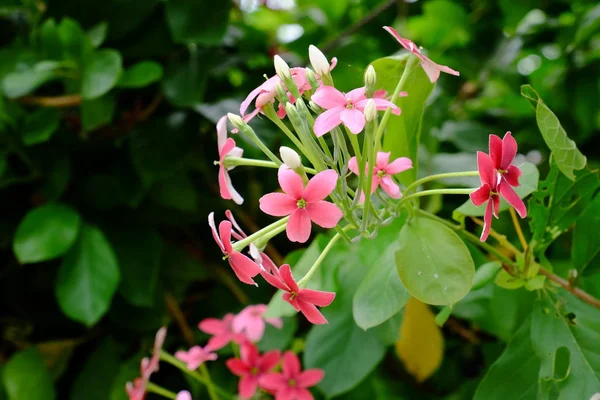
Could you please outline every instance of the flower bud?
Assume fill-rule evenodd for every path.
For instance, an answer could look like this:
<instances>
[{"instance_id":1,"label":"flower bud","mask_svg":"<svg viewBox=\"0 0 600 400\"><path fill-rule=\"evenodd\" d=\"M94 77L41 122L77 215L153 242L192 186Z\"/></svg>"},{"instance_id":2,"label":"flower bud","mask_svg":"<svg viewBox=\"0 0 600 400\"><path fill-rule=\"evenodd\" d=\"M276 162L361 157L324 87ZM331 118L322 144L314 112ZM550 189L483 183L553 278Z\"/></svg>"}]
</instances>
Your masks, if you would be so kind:
<instances>
[{"instance_id":1,"label":"flower bud","mask_svg":"<svg viewBox=\"0 0 600 400\"><path fill-rule=\"evenodd\" d=\"M369 65L365 72L364 77L365 84L366 88L366 93L367 97L372 97L375 91L376 87L376 73L374 67L371 65Z\"/></svg>"},{"instance_id":2,"label":"flower bud","mask_svg":"<svg viewBox=\"0 0 600 400\"><path fill-rule=\"evenodd\" d=\"M236 128L241 130L241 129L247 125L240 116L232 113L228 113L227 116L231 124Z\"/></svg>"},{"instance_id":3,"label":"flower bud","mask_svg":"<svg viewBox=\"0 0 600 400\"><path fill-rule=\"evenodd\" d=\"M376 120L377 116L377 110L375 102L373 99L369 99L366 104L364 111L364 115L367 122L370 122Z\"/></svg>"},{"instance_id":4,"label":"flower bud","mask_svg":"<svg viewBox=\"0 0 600 400\"><path fill-rule=\"evenodd\" d=\"M309 57L311 64L313 68L317 74L322 76L329 75L330 70L330 66L329 62L323 53L314 45L309 45Z\"/></svg>"},{"instance_id":5,"label":"flower bud","mask_svg":"<svg viewBox=\"0 0 600 400\"><path fill-rule=\"evenodd\" d=\"M290 148L285 146L280 146L280 155L283 162L291 169L295 170L302 166L301 158L297 152Z\"/></svg>"},{"instance_id":6,"label":"flower bud","mask_svg":"<svg viewBox=\"0 0 600 400\"><path fill-rule=\"evenodd\" d=\"M285 104L289 102L289 98L284 87L282 83L278 83L276 87L276 91L277 99L278 99L280 103Z\"/></svg>"},{"instance_id":7,"label":"flower bud","mask_svg":"<svg viewBox=\"0 0 600 400\"><path fill-rule=\"evenodd\" d=\"M274 58L274 65L277 75L283 80L289 79L291 78L291 74L290 69L288 65L279 55L275 55Z\"/></svg>"},{"instance_id":8,"label":"flower bud","mask_svg":"<svg viewBox=\"0 0 600 400\"><path fill-rule=\"evenodd\" d=\"M314 73L310 68L306 68L305 72L307 81L308 81L311 86L312 90L317 90L319 86L319 84Z\"/></svg>"}]
</instances>

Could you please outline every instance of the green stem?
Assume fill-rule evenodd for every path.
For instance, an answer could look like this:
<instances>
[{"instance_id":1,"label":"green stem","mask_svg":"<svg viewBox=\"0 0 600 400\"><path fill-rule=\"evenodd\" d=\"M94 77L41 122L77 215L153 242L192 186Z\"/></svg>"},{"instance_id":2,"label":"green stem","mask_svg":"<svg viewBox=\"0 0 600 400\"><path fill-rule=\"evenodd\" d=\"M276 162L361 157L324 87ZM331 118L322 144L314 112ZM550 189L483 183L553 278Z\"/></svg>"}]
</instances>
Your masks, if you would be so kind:
<instances>
[{"instance_id":1,"label":"green stem","mask_svg":"<svg viewBox=\"0 0 600 400\"><path fill-rule=\"evenodd\" d=\"M306 155L306 150L304 146L296 136L281 120L277 115L275 111L272 106L268 106L263 108L263 112L274 124L278 126L302 153Z\"/></svg>"},{"instance_id":2,"label":"green stem","mask_svg":"<svg viewBox=\"0 0 600 400\"><path fill-rule=\"evenodd\" d=\"M151 382L148 382L146 388L147 392L158 394L166 398L175 400L177 396L175 393L168 390Z\"/></svg>"},{"instance_id":3,"label":"green stem","mask_svg":"<svg viewBox=\"0 0 600 400\"><path fill-rule=\"evenodd\" d=\"M376 122L368 122L365 131L365 147L364 152L368 155L367 160L367 179L366 186L364 190L365 196L363 216L362 226L361 230L364 231L368 224L371 200L371 189L373 181L373 172L376 161L376 157L375 144L372 139L374 133L377 129Z\"/></svg>"},{"instance_id":4,"label":"green stem","mask_svg":"<svg viewBox=\"0 0 600 400\"><path fill-rule=\"evenodd\" d=\"M450 178L461 177L470 177L479 176L479 171L464 171L462 172L458 172L444 173L432 175L422 178L414 182L407 187L404 192L407 193L411 190L425 183L433 180Z\"/></svg>"},{"instance_id":5,"label":"green stem","mask_svg":"<svg viewBox=\"0 0 600 400\"><path fill-rule=\"evenodd\" d=\"M318 268L335 244L343 235L336 233L327 245L323 250L313 265L303 278L298 281L298 287L302 287L309 281L311 277ZM345 226L344 230L349 228Z\"/></svg>"},{"instance_id":6,"label":"green stem","mask_svg":"<svg viewBox=\"0 0 600 400\"><path fill-rule=\"evenodd\" d=\"M287 224L281 224L283 225L277 227L267 234L264 235L257 240L256 239L255 245L259 248L261 248L267 244L269 240L276 236L282 232L287 229Z\"/></svg>"},{"instance_id":7,"label":"green stem","mask_svg":"<svg viewBox=\"0 0 600 400\"><path fill-rule=\"evenodd\" d=\"M246 135L252 142L256 144L259 148L268 158L279 166L282 164L281 160L264 144L249 125L245 124L239 130Z\"/></svg>"},{"instance_id":8,"label":"green stem","mask_svg":"<svg viewBox=\"0 0 600 400\"><path fill-rule=\"evenodd\" d=\"M209 372L205 364L200 364L200 370L206 380L206 386L211 400L219 400L219 397L216 392L214 385L211 380Z\"/></svg>"},{"instance_id":9,"label":"green stem","mask_svg":"<svg viewBox=\"0 0 600 400\"><path fill-rule=\"evenodd\" d=\"M399 201L399 205L413 198L431 195L442 194L470 194L478 188L470 188L466 189L439 189L427 190L411 194L404 197Z\"/></svg>"},{"instance_id":10,"label":"green stem","mask_svg":"<svg viewBox=\"0 0 600 400\"><path fill-rule=\"evenodd\" d=\"M264 160L260 160L227 156L225 159L225 164L227 167L238 166L251 166L277 169L279 166L275 163L271 161ZM317 173L315 169L304 167L305 171L313 175ZM219 164L216 161L215 164Z\"/></svg>"},{"instance_id":11,"label":"green stem","mask_svg":"<svg viewBox=\"0 0 600 400\"><path fill-rule=\"evenodd\" d=\"M287 223L289 216L287 216L265 227L251 235L233 244L233 249L236 251L240 251L244 249L247 245L276 229L282 225L288 224Z\"/></svg>"}]
</instances>

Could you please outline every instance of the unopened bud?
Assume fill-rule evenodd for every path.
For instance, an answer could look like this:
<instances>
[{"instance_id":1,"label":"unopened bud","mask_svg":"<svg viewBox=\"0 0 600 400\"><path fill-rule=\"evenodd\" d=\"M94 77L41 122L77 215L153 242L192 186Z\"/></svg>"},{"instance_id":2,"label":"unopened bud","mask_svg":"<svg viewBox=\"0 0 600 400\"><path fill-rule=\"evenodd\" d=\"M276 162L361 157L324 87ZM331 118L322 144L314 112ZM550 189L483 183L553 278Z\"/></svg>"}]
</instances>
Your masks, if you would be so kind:
<instances>
[{"instance_id":1,"label":"unopened bud","mask_svg":"<svg viewBox=\"0 0 600 400\"><path fill-rule=\"evenodd\" d=\"M330 70L330 66L329 62L323 53L314 45L309 45L309 58L312 66L316 73L322 76L329 75Z\"/></svg>"},{"instance_id":2,"label":"unopened bud","mask_svg":"<svg viewBox=\"0 0 600 400\"><path fill-rule=\"evenodd\" d=\"M367 122L370 122L376 120L377 116L377 110L375 102L373 99L369 99L366 104L365 108L364 109L364 115Z\"/></svg>"},{"instance_id":3,"label":"unopened bud","mask_svg":"<svg viewBox=\"0 0 600 400\"><path fill-rule=\"evenodd\" d=\"M373 66L369 65L365 72L364 77L365 84L366 88L366 93L367 97L372 97L375 91L376 87L376 82L377 78L376 76L376 72Z\"/></svg>"},{"instance_id":4,"label":"unopened bud","mask_svg":"<svg viewBox=\"0 0 600 400\"><path fill-rule=\"evenodd\" d=\"M321 113L323 110L322 108L312 101L309 101L308 105L311 110L317 114Z\"/></svg>"},{"instance_id":5,"label":"unopened bud","mask_svg":"<svg viewBox=\"0 0 600 400\"><path fill-rule=\"evenodd\" d=\"M301 158L297 152L290 148L285 146L280 146L280 155L283 162L291 169L295 170L302 166Z\"/></svg>"},{"instance_id":6,"label":"unopened bud","mask_svg":"<svg viewBox=\"0 0 600 400\"><path fill-rule=\"evenodd\" d=\"M241 130L241 129L247 125L240 116L232 113L228 113L227 116L231 124L236 128Z\"/></svg>"},{"instance_id":7,"label":"unopened bud","mask_svg":"<svg viewBox=\"0 0 600 400\"><path fill-rule=\"evenodd\" d=\"M312 89L316 91L318 89L319 85L319 84L314 73L310 68L306 68L305 71L306 78L310 85Z\"/></svg>"},{"instance_id":8,"label":"unopened bud","mask_svg":"<svg viewBox=\"0 0 600 400\"><path fill-rule=\"evenodd\" d=\"M277 98L279 101L279 102L284 104L288 102L289 100L289 98L284 87L281 83L278 83L276 87L276 92Z\"/></svg>"},{"instance_id":9,"label":"unopened bud","mask_svg":"<svg viewBox=\"0 0 600 400\"><path fill-rule=\"evenodd\" d=\"M275 55L274 58L274 65L277 75L283 80L289 79L291 78L291 74L290 69L288 65L279 55Z\"/></svg>"}]
</instances>

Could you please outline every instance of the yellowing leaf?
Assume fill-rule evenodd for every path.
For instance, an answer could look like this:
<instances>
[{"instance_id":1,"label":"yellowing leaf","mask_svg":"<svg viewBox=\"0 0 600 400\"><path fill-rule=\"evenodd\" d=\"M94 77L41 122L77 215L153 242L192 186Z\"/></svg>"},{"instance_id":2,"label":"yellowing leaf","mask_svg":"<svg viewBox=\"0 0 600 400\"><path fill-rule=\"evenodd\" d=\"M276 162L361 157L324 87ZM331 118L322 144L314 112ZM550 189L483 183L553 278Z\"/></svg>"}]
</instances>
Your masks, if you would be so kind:
<instances>
[{"instance_id":1,"label":"yellowing leaf","mask_svg":"<svg viewBox=\"0 0 600 400\"><path fill-rule=\"evenodd\" d=\"M440 329L435 322L435 316L428 306L413 297L408 302L405 307L404 317L400 329L400 339L395 344L396 353L403 362L408 372L415 377L418 382L423 382L435 372L442 362L444 346L444 340Z\"/></svg>"}]
</instances>

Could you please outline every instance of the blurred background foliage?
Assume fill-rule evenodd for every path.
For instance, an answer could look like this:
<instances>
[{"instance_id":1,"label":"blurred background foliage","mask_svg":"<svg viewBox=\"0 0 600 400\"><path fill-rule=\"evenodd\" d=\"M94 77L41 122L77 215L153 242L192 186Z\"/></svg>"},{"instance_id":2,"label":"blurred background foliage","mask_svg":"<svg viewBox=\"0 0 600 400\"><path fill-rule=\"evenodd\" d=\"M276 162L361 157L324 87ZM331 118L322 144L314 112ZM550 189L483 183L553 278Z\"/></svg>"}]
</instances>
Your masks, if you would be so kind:
<instances>
[{"instance_id":1,"label":"blurred background foliage","mask_svg":"<svg viewBox=\"0 0 600 400\"><path fill-rule=\"evenodd\" d=\"M377 0L220 0L0 0L0 280L0 399L124 399L123 382L136 376L140 354L146 352L157 328L172 321L170 344L203 339L194 326L200 319L239 310L245 303L268 302L271 290L241 287L221 259L206 224L207 212L230 208L249 232L268 220L258 212L257 198L275 187L274 173L249 168L233 170L232 178L246 200L242 208L219 199L217 185L215 122L226 112L238 110L240 101L272 71L272 55L280 54L292 65L307 65L307 47L312 43L340 61L332 76L342 91L362 85L363 69L375 59L396 53L399 45L380 28L389 24L425 48L433 60L461 71L460 79L441 78L430 99L423 126L421 173L473 169L476 150L486 149L488 134L511 130L519 140L521 156L548 171L548 152L538 131L533 111L518 89L529 82L558 116L569 135L587 155L591 167L597 166L600 146L600 7L595 0L470 0L385 1ZM457 320L446 326L446 356L439 371L425 383L415 383L394 355L378 349L383 364L372 372L372 365L357 375L347 399L382 398L470 398L486 367L495 360L526 314L522 305L533 294L496 288L460 306ZM290 319L286 332L271 337L273 347L288 345L297 331L300 338L308 328L303 320ZM287 142L266 120L252 121L258 134L274 149ZM269 253L279 262L301 255L291 244L276 239ZM569 238L552 246L555 267L569 257ZM174 388L187 385L179 375L166 368L159 378ZM434 199L428 205L429 210L447 212L459 204ZM249 157L260 155L251 144L238 140ZM217 379L234 381L222 367L215 366ZM498 231L511 232L510 219L498 221ZM470 323L483 330L476 339L470 338ZM302 349L304 339L295 339L293 348Z\"/></svg>"}]
</instances>

